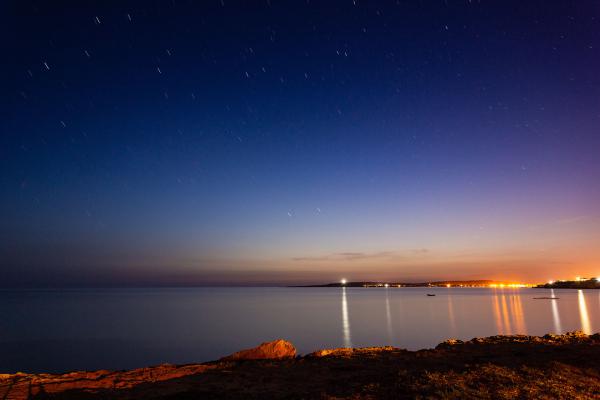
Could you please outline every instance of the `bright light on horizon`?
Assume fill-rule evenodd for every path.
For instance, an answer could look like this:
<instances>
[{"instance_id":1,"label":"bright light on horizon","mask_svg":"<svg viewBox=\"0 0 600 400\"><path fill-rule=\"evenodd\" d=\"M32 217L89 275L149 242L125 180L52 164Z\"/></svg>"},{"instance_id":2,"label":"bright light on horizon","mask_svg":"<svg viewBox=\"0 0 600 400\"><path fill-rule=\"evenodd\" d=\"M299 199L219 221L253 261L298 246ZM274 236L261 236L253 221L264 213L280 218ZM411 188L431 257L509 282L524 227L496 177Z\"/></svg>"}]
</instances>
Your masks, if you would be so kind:
<instances>
[{"instance_id":1,"label":"bright light on horizon","mask_svg":"<svg viewBox=\"0 0 600 400\"><path fill-rule=\"evenodd\" d=\"M344 285L348 282L347 281L344 277L343 279L340 280L342 281L340 281L342 285Z\"/></svg>"},{"instance_id":2,"label":"bright light on horizon","mask_svg":"<svg viewBox=\"0 0 600 400\"><path fill-rule=\"evenodd\" d=\"M521 288L530 287L534 286L530 284L518 283L494 283L487 285L491 288L506 288L504 287L511 288Z\"/></svg>"}]
</instances>

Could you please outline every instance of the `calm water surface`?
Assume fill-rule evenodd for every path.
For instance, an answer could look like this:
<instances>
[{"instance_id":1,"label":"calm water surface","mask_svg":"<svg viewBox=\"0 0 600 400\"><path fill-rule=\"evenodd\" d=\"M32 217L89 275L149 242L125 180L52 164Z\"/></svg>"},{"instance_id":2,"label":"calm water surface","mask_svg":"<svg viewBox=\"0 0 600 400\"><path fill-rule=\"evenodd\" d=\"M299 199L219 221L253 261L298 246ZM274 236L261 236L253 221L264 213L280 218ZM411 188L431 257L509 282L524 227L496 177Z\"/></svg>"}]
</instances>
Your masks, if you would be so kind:
<instances>
[{"instance_id":1,"label":"calm water surface","mask_svg":"<svg viewBox=\"0 0 600 400\"><path fill-rule=\"evenodd\" d=\"M391 345L411 349L432 347L448 338L469 339L478 336L518 333L540 335L550 332L559 333L579 329L588 333L600 331L600 291L524 289L392 288L187 288L183 289L117 289L50 291L0 291L0 372L56 372L86 369L124 369L164 363L189 363L214 359L268 340L284 338L293 342L302 354L321 348ZM556 295L560 300L537 300L533 297ZM427 297L425 293L435 293L436 297Z\"/></svg>"}]
</instances>

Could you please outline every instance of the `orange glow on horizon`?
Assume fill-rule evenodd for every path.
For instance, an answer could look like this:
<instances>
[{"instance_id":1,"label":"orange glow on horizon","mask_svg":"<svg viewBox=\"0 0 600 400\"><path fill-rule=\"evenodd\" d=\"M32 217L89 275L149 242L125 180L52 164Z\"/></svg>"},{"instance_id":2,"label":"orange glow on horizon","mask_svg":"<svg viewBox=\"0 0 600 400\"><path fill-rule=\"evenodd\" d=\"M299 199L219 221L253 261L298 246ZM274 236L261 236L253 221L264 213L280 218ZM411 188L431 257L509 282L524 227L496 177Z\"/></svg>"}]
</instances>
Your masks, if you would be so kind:
<instances>
[{"instance_id":1,"label":"orange glow on horizon","mask_svg":"<svg viewBox=\"0 0 600 400\"><path fill-rule=\"evenodd\" d=\"M488 285L491 288L523 288L535 286L534 284L516 283L493 283Z\"/></svg>"}]
</instances>

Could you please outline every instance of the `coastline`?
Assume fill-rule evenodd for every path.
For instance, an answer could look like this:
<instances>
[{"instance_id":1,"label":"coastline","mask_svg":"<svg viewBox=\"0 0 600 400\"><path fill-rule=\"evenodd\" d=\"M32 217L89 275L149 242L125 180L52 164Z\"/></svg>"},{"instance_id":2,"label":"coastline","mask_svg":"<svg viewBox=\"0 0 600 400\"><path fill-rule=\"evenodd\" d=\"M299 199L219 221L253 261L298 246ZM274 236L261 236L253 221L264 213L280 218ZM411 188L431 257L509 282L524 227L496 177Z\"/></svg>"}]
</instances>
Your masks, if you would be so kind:
<instances>
[{"instance_id":1,"label":"coastline","mask_svg":"<svg viewBox=\"0 0 600 400\"><path fill-rule=\"evenodd\" d=\"M212 362L176 366L167 364L125 371L72 372L63 374L0 374L0 396L5 400L55 398L84 399L106 398L123 399L230 398L349 398L357 399L386 398L532 398L600 398L600 334L586 335L579 331L561 335L530 336L524 335L496 336L477 338L464 342L451 338L430 349L411 351L392 347L348 348L321 350L305 355L293 357L287 341L267 342L272 353L257 353L257 348L239 352Z\"/></svg>"}]
</instances>

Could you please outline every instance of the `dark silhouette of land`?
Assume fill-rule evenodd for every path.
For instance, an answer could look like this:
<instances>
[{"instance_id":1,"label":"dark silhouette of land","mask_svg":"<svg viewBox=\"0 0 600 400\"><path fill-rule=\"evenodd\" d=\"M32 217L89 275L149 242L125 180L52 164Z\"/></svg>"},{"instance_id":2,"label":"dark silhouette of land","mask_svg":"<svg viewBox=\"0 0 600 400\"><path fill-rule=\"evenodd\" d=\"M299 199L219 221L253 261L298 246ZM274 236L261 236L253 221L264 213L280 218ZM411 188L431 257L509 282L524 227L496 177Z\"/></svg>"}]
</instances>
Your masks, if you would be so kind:
<instances>
[{"instance_id":1,"label":"dark silhouette of land","mask_svg":"<svg viewBox=\"0 0 600 400\"><path fill-rule=\"evenodd\" d=\"M544 284L537 285L536 288L561 289L600 289L600 281L596 278L587 279L583 278L581 279L572 281L562 280L551 282Z\"/></svg>"},{"instance_id":2,"label":"dark silhouette of land","mask_svg":"<svg viewBox=\"0 0 600 400\"><path fill-rule=\"evenodd\" d=\"M289 286L292 287L485 287L505 285L514 285L516 284L490 280L452 280L450 281L411 282L376 281L365 281L343 282L338 282L314 285L303 285Z\"/></svg>"}]
</instances>

